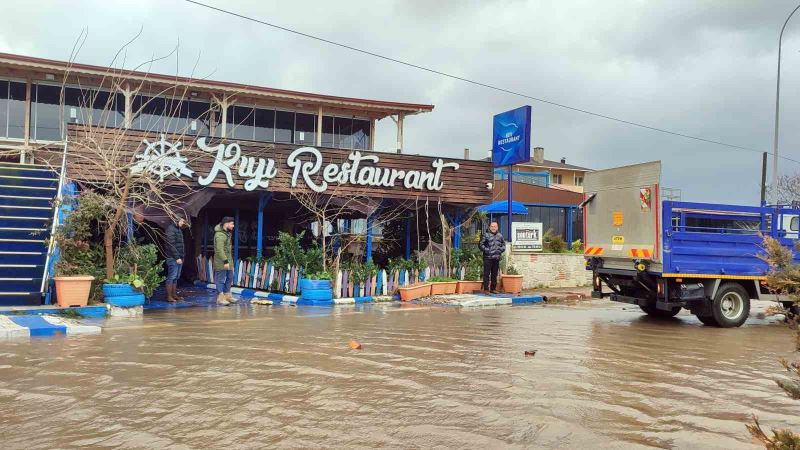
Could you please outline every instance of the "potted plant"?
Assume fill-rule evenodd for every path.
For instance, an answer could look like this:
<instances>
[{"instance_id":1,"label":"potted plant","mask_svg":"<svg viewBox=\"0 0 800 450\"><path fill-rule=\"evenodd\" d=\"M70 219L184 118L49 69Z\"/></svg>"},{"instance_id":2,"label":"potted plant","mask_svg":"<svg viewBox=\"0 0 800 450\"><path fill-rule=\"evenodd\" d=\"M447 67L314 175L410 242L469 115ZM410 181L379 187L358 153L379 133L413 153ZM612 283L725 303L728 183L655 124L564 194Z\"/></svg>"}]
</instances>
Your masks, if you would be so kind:
<instances>
[{"instance_id":1,"label":"potted plant","mask_svg":"<svg viewBox=\"0 0 800 450\"><path fill-rule=\"evenodd\" d=\"M501 275L502 288L503 292L513 294L519 294L522 290L522 286L523 276L519 274L515 267L509 265Z\"/></svg>"},{"instance_id":2,"label":"potted plant","mask_svg":"<svg viewBox=\"0 0 800 450\"><path fill-rule=\"evenodd\" d=\"M431 291L432 283L419 283L416 284L398 288L399 294L400 292L401 301L411 301L419 298L426 297L431 295Z\"/></svg>"},{"instance_id":3,"label":"potted plant","mask_svg":"<svg viewBox=\"0 0 800 450\"><path fill-rule=\"evenodd\" d=\"M457 285L456 292L460 294L470 293L482 290L482 260L480 255L475 254L467 262L465 275L463 280L458 281Z\"/></svg>"},{"instance_id":4,"label":"potted plant","mask_svg":"<svg viewBox=\"0 0 800 450\"><path fill-rule=\"evenodd\" d=\"M431 295L440 295L453 294L456 292L457 284L457 280L449 277L436 276L429 279L431 286Z\"/></svg>"},{"instance_id":5,"label":"potted plant","mask_svg":"<svg viewBox=\"0 0 800 450\"><path fill-rule=\"evenodd\" d=\"M64 199L64 204L73 209L66 217L63 223L58 226L51 237L54 246L53 257L56 261L54 268L54 278L57 304L63 307L87 305L90 299L94 301L99 300L99 291L92 291L92 281L104 274L104 252L101 244L91 242L92 232L91 227L104 212L100 205L90 200L78 203L75 197L68 197Z\"/></svg>"}]
</instances>

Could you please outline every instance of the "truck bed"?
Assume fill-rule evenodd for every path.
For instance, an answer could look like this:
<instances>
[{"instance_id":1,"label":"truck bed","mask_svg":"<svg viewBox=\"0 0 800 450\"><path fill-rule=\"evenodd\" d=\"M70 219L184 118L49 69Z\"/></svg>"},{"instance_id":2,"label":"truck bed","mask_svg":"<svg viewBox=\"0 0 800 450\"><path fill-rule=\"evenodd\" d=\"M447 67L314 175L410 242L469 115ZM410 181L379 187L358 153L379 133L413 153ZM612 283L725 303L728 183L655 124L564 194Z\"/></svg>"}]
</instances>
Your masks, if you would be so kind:
<instances>
[{"instance_id":1,"label":"truck bed","mask_svg":"<svg viewBox=\"0 0 800 450\"><path fill-rule=\"evenodd\" d=\"M663 277L760 279L766 275L769 269L767 263L761 259L763 236L770 236L777 239L786 247L793 248L796 240L789 238L781 225L786 219L799 215L800 210L783 208L759 207L664 201L663 206L663 223L662 227L663 241ZM800 262L800 252L794 251L795 260Z\"/></svg>"}]
</instances>

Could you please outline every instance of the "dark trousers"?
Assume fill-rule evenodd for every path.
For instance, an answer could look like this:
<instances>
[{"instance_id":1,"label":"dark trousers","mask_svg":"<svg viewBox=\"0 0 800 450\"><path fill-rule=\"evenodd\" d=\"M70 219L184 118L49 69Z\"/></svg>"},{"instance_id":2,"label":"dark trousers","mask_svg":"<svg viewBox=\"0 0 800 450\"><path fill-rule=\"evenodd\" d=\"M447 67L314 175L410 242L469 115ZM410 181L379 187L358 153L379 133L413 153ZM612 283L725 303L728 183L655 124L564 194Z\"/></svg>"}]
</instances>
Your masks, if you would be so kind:
<instances>
[{"instance_id":1,"label":"dark trousers","mask_svg":"<svg viewBox=\"0 0 800 450\"><path fill-rule=\"evenodd\" d=\"M484 258L483 279L483 289L492 291L496 290L497 286L497 280L499 268L499 259Z\"/></svg>"}]
</instances>

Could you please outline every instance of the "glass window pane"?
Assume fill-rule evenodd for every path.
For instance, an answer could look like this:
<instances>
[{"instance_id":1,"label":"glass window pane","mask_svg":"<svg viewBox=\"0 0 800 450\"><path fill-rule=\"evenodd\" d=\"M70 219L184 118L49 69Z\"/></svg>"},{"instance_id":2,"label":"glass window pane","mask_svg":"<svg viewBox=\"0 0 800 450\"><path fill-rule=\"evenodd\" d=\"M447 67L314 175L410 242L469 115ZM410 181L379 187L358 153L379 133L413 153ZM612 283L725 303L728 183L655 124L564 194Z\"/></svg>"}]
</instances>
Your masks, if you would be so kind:
<instances>
[{"instance_id":1,"label":"glass window pane","mask_svg":"<svg viewBox=\"0 0 800 450\"><path fill-rule=\"evenodd\" d=\"M186 132L188 127L188 102L180 99L165 99L165 127L168 132L182 134Z\"/></svg>"},{"instance_id":2,"label":"glass window pane","mask_svg":"<svg viewBox=\"0 0 800 450\"><path fill-rule=\"evenodd\" d=\"M39 85L35 85L35 91L33 108L34 110L35 124L33 138L37 140L61 140L60 102L61 88L57 86ZM21 115L22 123L19 127L20 131L24 130L24 86L23 84L22 99L19 106L23 112ZM11 125L10 130L11 135Z\"/></svg>"},{"instance_id":3,"label":"glass window pane","mask_svg":"<svg viewBox=\"0 0 800 450\"><path fill-rule=\"evenodd\" d=\"M228 127L227 132L230 137L234 139L254 140L254 111L252 107L234 106L229 109L227 120L228 120Z\"/></svg>"},{"instance_id":4,"label":"glass window pane","mask_svg":"<svg viewBox=\"0 0 800 450\"><path fill-rule=\"evenodd\" d=\"M369 148L370 121L366 120L354 119L353 122L353 131L352 135L353 139L353 149L365 150Z\"/></svg>"},{"instance_id":5,"label":"glass window pane","mask_svg":"<svg viewBox=\"0 0 800 450\"><path fill-rule=\"evenodd\" d=\"M316 116L311 114L296 113L295 118L295 128L294 141L296 144L311 145L315 145L316 141Z\"/></svg>"},{"instance_id":6,"label":"glass window pane","mask_svg":"<svg viewBox=\"0 0 800 450\"><path fill-rule=\"evenodd\" d=\"M322 137L322 147L334 147L334 118L329 116L323 116L323 120L322 129L323 132Z\"/></svg>"},{"instance_id":7,"label":"glass window pane","mask_svg":"<svg viewBox=\"0 0 800 450\"><path fill-rule=\"evenodd\" d=\"M0 80L0 137L4 137L7 135L8 115L8 93L9 85L8 81Z\"/></svg>"},{"instance_id":8,"label":"glass window pane","mask_svg":"<svg viewBox=\"0 0 800 450\"><path fill-rule=\"evenodd\" d=\"M92 122L94 125L112 128L116 126L116 107L115 103L117 96L105 91L93 91L92 106Z\"/></svg>"},{"instance_id":9,"label":"glass window pane","mask_svg":"<svg viewBox=\"0 0 800 450\"><path fill-rule=\"evenodd\" d=\"M164 117L165 109L165 99L156 97L156 98L144 96L135 96L133 104L133 113L135 117L133 125L134 129L157 132L164 131L165 127L165 121Z\"/></svg>"},{"instance_id":10,"label":"glass window pane","mask_svg":"<svg viewBox=\"0 0 800 450\"><path fill-rule=\"evenodd\" d=\"M189 134L201 136L208 136L210 133L210 121L211 115L209 109L209 104L205 102L189 101L188 107L189 127L187 133Z\"/></svg>"},{"instance_id":11,"label":"glass window pane","mask_svg":"<svg viewBox=\"0 0 800 450\"><path fill-rule=\"evenodd\" d=\"M260 141L275 142L275 131L274 127L275 119L275 111L271 110L255 109L255 115L254 140Z\"/></svg>"},{"instance_id":12,"label":"glass window pane","mask_svg":"<svg viewBox=\"0 0 800 450\"><path fill-rule=\"evenodd\" d=\"M335 147L349 149L353 148L353 140L352 135L353 123L352 119L342 118L336 117L334 123L335 131Z\"/></svg>"},{"instance_id":13,"label":"glass window pane","mask_svg":"<svg viewBox=\"0 0 800 450\"><path fill-rule=\"evenodd\" d=\"M24 139L25 116L26 83L20 82L9 82L8 120L8 137Z\"/></svg>"},{"instance_id":14,"label":"glass window pane","mask_svg":"<svg viewBox=\"0 0 800 450\"><path fill-rule=\"evenodd\" d=\"M275 142L286 143L292 143L292 138L294 126L294 112L276 111L275 132Z\"/></svg>"}]
</instances>

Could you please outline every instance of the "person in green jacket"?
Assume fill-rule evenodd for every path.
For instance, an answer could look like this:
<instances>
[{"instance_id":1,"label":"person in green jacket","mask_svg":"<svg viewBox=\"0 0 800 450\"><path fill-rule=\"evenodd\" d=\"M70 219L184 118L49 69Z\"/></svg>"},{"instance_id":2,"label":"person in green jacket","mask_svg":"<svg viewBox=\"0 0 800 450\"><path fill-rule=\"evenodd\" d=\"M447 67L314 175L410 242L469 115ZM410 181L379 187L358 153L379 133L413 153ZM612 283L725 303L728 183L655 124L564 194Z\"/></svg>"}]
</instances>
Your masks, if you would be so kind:
<instances>
[{"instance_id":1,"label":"person in green jacket","mask_svg":"<svg viewBox=\"0 0 800 450\"><path fill-rule=\"evenodd\" d=\"M214 272L214 279L218 293L217 300L218 304L227 306L232 302L236 302L231 293L231 288L234 274L233 271L234 264L232 250L232 233L234 229L234 218L227 216L214 228L214 252L212 264Z\"/></svg>"}]
</instances>

